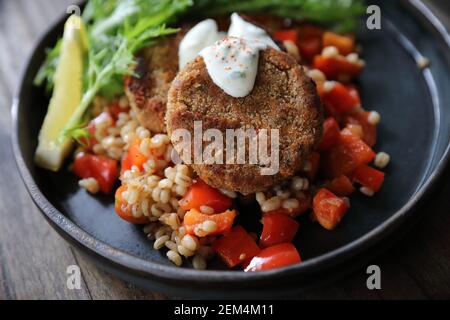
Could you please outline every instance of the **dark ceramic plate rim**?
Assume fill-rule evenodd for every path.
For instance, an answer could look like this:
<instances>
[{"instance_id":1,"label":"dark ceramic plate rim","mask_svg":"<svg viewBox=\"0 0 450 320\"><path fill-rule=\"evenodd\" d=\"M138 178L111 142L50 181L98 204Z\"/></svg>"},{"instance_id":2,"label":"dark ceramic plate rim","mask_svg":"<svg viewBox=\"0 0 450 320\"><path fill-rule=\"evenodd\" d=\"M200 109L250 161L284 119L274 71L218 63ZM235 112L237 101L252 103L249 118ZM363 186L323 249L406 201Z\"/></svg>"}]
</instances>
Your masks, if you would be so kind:
<instances>
[{"instance_id":1,"label":"dark ceramic plate rim","mask_svg":"<svg viewBox=\"0 0 450 320\"><path fill-rule=\"evenodd\" d=\"M257 281L267 278L311 274L349 259L391 235L405 220L409 216L413 213L412 209L419 205L436 185L444 170L450 162L450 144L446 149L444 154L429 177L405 205L388 219L377 227L358 239L344 246L314 258L307 260L301 264L255 273L248 273L232 271L224 271L208 270L202 271L165 265L145 260L113 247L104 242L99 240L80 228L52 205L50 201L46 198L38 187L25 163L19 144L19 134L18 115L19 103L25 82L26 76L39 45L60 22L59 20L40 38L21 74L21 80L13 100L12 111L13 127L12 142L14 155L19 171L29 193L33 200L53 226L58 228L81 246L86 248L98 255L119 265L137 272L150 274L168 280L192 280L200 282L221 282ZM410 0L409 4L427 23L431 25L437 35L441 37L446 46L450 51L450 36L443 25L430 9L419 0Z\"/></svg>"}]
</instances>

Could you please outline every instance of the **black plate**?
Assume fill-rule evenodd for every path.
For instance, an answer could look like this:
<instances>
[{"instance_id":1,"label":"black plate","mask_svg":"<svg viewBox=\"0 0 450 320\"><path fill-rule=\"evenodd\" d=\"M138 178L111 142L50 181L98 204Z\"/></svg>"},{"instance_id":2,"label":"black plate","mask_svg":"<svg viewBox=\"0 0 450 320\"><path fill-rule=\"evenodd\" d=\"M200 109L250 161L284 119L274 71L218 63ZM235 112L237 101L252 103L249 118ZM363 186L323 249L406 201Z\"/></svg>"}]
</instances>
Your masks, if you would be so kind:
<instances>
[{"instance_id":1,"label":"black plate","mask_svg":"<svg viewBox=\"0 0 450 320\"><path fill-rule=\"evenodd\" d=\"M359 80L364 108L378 110L382 117L377 148L391 154L392 161L387 170L386 181L381 192L371 199L358 195L351 198L352 208L339 227L333 232L326 231L316 224L303 223L295 242L301 253L304 263L285 268L257 273L219 270L197 271L187 265L182 268L174 267L161 252L155 251L139 227L128 224L114 214L112 197L92 197L78 188L75 177L66 170L53 174L35 167L32 161L38 134L49 101L42 89L33 86L32 81L44 57L44 49L53 44L62 31L63 19L42 38L32 55L26 68L13 107L14 126L13 145L18 166L30 194L52 226L65 238L108 270L143 287L189 297L269 297L297 292L330 280L360 265L361 261L376 254L408 225L419 216L417 208L431 191L449 159L450 107L450 82L449 37L442 25L420 1L411 1L402 6L396 1L380 1L383 18L382 30L361 30L359 38L363 46L367 68ZM430 68L422 71L417 68L416 59L422 55L428 57L432 63ZM245 225L257 226L257 216L249 212L242 215L246 217ZM222 264L217 261L212 264L211 269L223 269Z\"/></svg>"}]
</instances>

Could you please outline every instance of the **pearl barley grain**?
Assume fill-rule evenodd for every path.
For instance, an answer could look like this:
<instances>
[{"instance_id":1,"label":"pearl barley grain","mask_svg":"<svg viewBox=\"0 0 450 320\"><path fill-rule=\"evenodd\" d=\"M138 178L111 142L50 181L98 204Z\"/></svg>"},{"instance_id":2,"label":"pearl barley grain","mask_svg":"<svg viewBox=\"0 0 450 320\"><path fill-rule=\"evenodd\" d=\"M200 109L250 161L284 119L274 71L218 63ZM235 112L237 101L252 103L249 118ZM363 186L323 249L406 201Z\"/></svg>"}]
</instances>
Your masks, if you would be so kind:
<instances>
[{"instance_id":1,"label":"pearl barley grain","mask_svg":"<svg viewBox=\"0 0 450 320\"><path fill-rule=\"evenodd\" d=\"M98 192L99 192L99 185L98 181L94 178L85 178L87 179L82 179L78 181L79 186L85 189L90 193L95 194Z\"/></svg>"},{"instance_id":2,"label":"pearl barley grain","mask_svg":"<svg viewBox=\"0 0 450 320\"><path fill-rule=\"evenodd\" d=\"M376 125L380 122L381 118L380 114L376 111L371 111L367 119L368 122L373 125Z\"/></svg>"},{"instance_id":3,"label":"pearl barley grain","mask_svg":"<svg viewBox=\"0 0 450 320\"><path fill-rule=\"evenodd\" d=\"M183 237L181 241L181 244L189 250L194 251L198 248L198 242L193 236L188 234Z\"/></svg>"},{"instance_id":4,"label":"pearl barley grain","mask_svg":"<svg viewBox=\"0 0 450 320\"><path fill-rule=\"evenodd\" d=\"M311 69L313 70L309 70L307 73L308 76L317 83L320 82L324 82L326 81L326 77L323 72L317 69Z\"/></svg>"},{"instance_id":5,"label":"pearl barley grain","mask_svg":"<svg viewBox=\"0 0 450 320\"><path fill-rule=\"evenodd\" d=\"M256 196L256 201L261 205L263 205L266 200L266 198L263 192L257 192L255 198Z\"/></svg>"},{"instance_id":6,"label":"pearl barley grain","mask_svg":"<svg viewBox=\"0 0 450 320\"><path fill-rule=\"evenodd\" d=\"M169 236L167 234L156 239L154 243L154 249L158 250L164 247L166 242L169 240Z\"/></svg>"},{"instance_id":7,"label":"pearl barley grain","mask_svg":"<svg viewBox=\"0 0 450 320\"><path fill-rule=\"evenodd\" d=\"M325 81L323 85L323 88L324 92L328 93L332 91L334 88L336 84L336 82L334 81Z\"/></svg>"},{"instance_id":8,"label":"pearl barley grain","mask_svg":"<svg viewBox=\"0 0 450 320\"><path fill-rule=\"evenodd\" d=\"M176 251L170 250L167 253L167 255L168 259L178 266L181 266L182 262L182 258L181 257Z\"/></svg>"},{"instance_id":9,"label":"pearl barley grain","mask_svg":"<svg viewBox=\"0 0 450 320\"><path fill-rule=\"evenodd\" d=\"M291 183L291 187L294 191L298 191L307 190L309 187L309 183L308 179L299 177L295 176L297 177L293 177Z\"/></svg>"},{"instance_id":10,"label":"pearl barley grain","mask_svg":"<svg viewBox=\"0 0 450 320\"><path fill-rule=\"evenodd\" d=\"M283 201L282 206L285 209L294 209L298 207L299 206L299 202L298 199L292 198Z\"/></svg>"},{"instance_id":11,"label":"pearl barley grain","mask_svg":"<svg viewBox=\"0 0 450 320\"><path fill-rule=\"evenodd\" d=\"M356 53L351 53L346 57L347 61L348 61L352 63L357 63L359 60L359 55Z\"/></svg>"},{"instance_id":12,"label":"pearl barley grain","mask_svg":"<svg viewBox=\"0 0 450 320\"><path fill-rule=\"evenodd\" d=\"M219 189L220 192L226 196L233 199L237 197L237 193L236 192L224 189Z\"/></svg>"},{"instance_id":13,"label":"pearl barley grain","mask_svg":"<svg viewBox=\"0 0 450 320\"><path fill-rule=\"evenodd\" d=\"M361 187L360 190L360 192L369 197L372 197L374 195L374 191L369 188L365 187Z\"/></svg>"},{"instance_id":14,"label":"pearl barley grain","mask_svg":"<svg viewBox=\"0 0 450 320\"><path fill-rule=\"evenodd\" d=\"M207 220L203 222L202 227L203 231L204 231L208 234L212 233L217 230L218 227L216 222L211 220Z\"/></svg>"},{"instance_id":15,"label":"pearl barley grain","mask_svg":"<svg viewBox=\"0 0 450 320\"><path fill-rule=\"evenodd\" d=\"M374 162L375 166L381 169L385 168L389 163L390 161L390 155L384 152L379 152L376 156Z\"/></svg>"},{"instance_id":16,"label":"pearl barley grain","mask_svg":"<svg viewBox=\"0 0 450 320\"><path fill-rule=\"evenodd\" d=\"M297 46L293 41L289 40L285 40L284 42L283 40L283 44L286 49L287 53L297 60L298 61L300 61L301 58L298 47Z\"/></svg>"},{"instance_id":17,"label":"pearl barley grain","mask_svg":"<svg viewBox=\"0 0 450 320\"><path fill-rule=\"evenodd\" d=\"M276 196L274 197L273 197L264 202L262 206L261 204L261 209L263 212L267 212L276 210L280 208L281 206L281 198L277 196Z\"/></svg>"},{"instance_id":18,"label":"pearl barley grain","mask_svg":"<svg viewBox=\"0 0 450 320\"><path fill-rule=\"evenodd\" d=\"M322 52L322 56L325 58L330 58L335 57L339 55L339 50L334 46L330 46L323 48Z\"/></svg>"},{"instance_id":19,"label":"pearl barley grain","mask_svg":"<svg viewBox=\"0 0 450 320\"><path fill-rule=\"evenodd\" d=\"M173 252L177 252L177 247L176 243L170 240L169 240L165 242L165 246L170 250L175 251Z\"/></svg>"},{"instance_id":20,"label":"pearl barley grain","mask_svg":"<svg viewBox=\"0 0 450 320\"><path fill-rule=\"evenodd\" d=\"M194 252L181 245L178 245L178 251L182 256L186 257L190 257L194 255Z\"/></svg>"}]
</instances>

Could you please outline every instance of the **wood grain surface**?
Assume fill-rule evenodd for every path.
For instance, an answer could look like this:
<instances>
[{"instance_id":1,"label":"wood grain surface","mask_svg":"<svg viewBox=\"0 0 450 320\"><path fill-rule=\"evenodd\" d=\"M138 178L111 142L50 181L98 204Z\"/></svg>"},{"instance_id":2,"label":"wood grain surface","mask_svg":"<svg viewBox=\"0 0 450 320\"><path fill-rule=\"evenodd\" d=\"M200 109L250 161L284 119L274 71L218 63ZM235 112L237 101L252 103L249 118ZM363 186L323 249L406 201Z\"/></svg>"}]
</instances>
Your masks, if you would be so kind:
<instances>
[{"instance_id":1,"label":"wood grain surface","mask_svg":"<svg viewBox=\"0 0 450 320\"><path fill-rule=\"evenodd\" d=\"M46 223L28 195L17 171L12 154L10 142L11 121L10 108L13 93L18 84L20 72L37 39L74 1L66 0L0 0L0 204L0 299L164 299L171 298L162 294L144 291L122 281L102 271L72 248ZM371 262L380 266L382 273L382 290L369 291L366 286L367 275L364 268L330 286L318 289L294 298L313 299L393 299L398 298L413 299L430 298L435 299L450 298L450 196L450 179L446 179L425 210L426 217L389 251ZM81 290L69 290L66 285L67 278L66 268L74 263L80 266L83 280ZM450 170L446 176L450 177Z\"/></svg>"}]
</instances>

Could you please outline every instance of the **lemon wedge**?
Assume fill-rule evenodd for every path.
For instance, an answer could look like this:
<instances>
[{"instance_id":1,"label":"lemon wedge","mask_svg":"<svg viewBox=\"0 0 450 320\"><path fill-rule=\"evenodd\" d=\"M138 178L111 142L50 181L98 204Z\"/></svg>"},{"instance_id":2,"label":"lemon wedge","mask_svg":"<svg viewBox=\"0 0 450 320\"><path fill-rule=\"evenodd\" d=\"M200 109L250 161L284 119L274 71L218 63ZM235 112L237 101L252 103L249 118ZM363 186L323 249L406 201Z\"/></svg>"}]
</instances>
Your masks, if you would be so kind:
<instances>
[{"instance_id":1,"label":"lemon wedge","mask_svg":"<svg viewBox=\"0 0 450 320\"><path fill-rule=\"evenodd\" d=\"M88 44L86 31L81 18L77 15L73 15L68 18L65 24L63 37L61 45L59 61L55 71L54 80L54 88L53 92L44 121L39 134L38 145L35 155L35 163L39 166L48 170L57 171L61 168L64 160L72 150L73 144L72 140L69 138L63 140L59 139L61 133L65 125L77 107L80 103L82 96L82 79L84 59Z\"/></svg>"}]
</instances>

